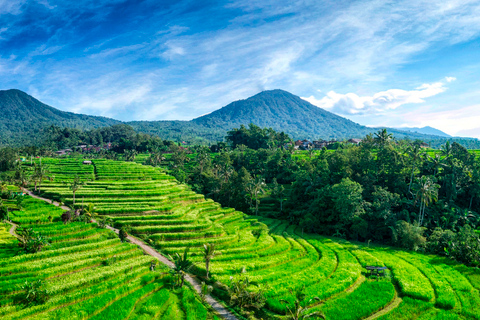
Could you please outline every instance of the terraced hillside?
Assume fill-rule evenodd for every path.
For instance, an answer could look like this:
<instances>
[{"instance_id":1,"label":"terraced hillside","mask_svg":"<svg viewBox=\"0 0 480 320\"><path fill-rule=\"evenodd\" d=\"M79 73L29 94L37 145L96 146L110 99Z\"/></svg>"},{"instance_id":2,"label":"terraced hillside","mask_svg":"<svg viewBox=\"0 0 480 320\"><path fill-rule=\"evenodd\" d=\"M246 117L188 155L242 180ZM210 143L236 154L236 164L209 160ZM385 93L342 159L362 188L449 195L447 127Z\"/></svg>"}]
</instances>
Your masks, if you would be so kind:
<instances>
[{"instance_id":1,"label":"terraced hillside","mask_svg":"<svg viewBox=\"0 0 480 320\"><path fill-rule=\"evenodd\" d=\"M295 301L291 290L305 287L306 298L302 304L311 306L311 311L321 311L330 319L476 319L480 319L480 271L457 264L447 259L389 248L350 243L344 240L304 234L297 228L283 221L250 216L225 208L194 193L158 169L133 163L93 160L95 180L87 182L77 193L77 199L82 199L84 204L94 203L98 213L110 216L117 228L128 224L136 235L166 253L181 253L185 247L191 247L192 259L197 263L195 272L201 276L206 274L202 256L203 244L214 243L221 254L215 257L211 264L211 273L214 279L228 285L232 276L236 279L246 277L257 282L265 291L267 301L265 306L260 312L260 317L271 319L285 314ZM51 198L64 200L68 205L73 203L72 192L63 184L56 181L42 186L45 195ZM371 279L366 276L366 265L387 266L389 270L385 278ZM57 168L71 166L70 162L79 160L54 160L51 165ZM228 302L227 292L221 286L214 289L216 295ZM68 170L63 170L67 176L77 174ZM82 204L77 200L76 208ZM285 299L289 304L281 303Z\"/></svg>"},{"instance_id":2,"label":"terraced hillside","mask_svg":"<svg viewBox=\"0 0 480 320\"><path fill-rule=\"evenodd\" d=\"M160 267L150 272L150 265L153 258L146 255L133 244L122 243L112 231L100 228L90 223L72 222L64 225L60 220L63 210L45 202L27 197L21 211L14 211L11 215L12 220L21 225L16 231L31 228L49 239L50 244L38 253L32 254L9 255L0 242L0 318L5 319L217 319L206 308L187 286L172 292L167 267ZM22 287L26 282L33 283L39 280L43 282L42 287L48 290L49 299L43 304L26 304ZM12 237L5 236L4 227L0 232L0 241L12 241ZM54 221L49 224L48 217Z\"/></svg>"}]
</instances>

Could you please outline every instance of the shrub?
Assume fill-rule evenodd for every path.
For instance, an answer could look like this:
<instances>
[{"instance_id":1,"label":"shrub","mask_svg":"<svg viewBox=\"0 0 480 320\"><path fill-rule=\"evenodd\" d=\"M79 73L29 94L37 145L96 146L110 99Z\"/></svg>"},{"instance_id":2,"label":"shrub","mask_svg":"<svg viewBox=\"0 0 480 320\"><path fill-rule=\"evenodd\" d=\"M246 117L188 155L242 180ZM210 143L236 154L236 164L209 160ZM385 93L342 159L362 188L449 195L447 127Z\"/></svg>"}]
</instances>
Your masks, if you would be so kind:
<instances>
[{"instance_id":1,"label":"shrub","mask_svg":"<svg viewBox=\"0 0 480 320\"><path fill-rule=\"evenodd\" d=\"M45 246L49 245L48 239L40 233L35 231L31 228L27 228L29 229L24 229L19 232L19 246L22 247L25 253L35 253L42 250L41 249Z\"/></svg>"},{"instance_id":2,"label":"shrub","mask_svg":"<svg viewBox=\"0 0 480 320\"><path fill-rule=\"evenodd\" d=\"M401 220L396 223L393 234L393 238L395 242L400 246L409 249L417 251L425 245L426 241L425 237L423 237L424 228L420 227L421 226L415 224L411 224L405 221Z\"/></svg>"},{"instance_id":3,"label":"shrub","mask_svg":"<svg viewBox=\"0 0 480 320\"><path fill-rule=\"evenodd\" d=\"M254 309L259 310L265 305L266 301L265 293L263 287L258 290L254 291L249 288L250 286L256 284L249 281L248 277L237 279L236 281L231 277L231 283L228 288L228 292L230 296L230 304L239 307L241 313L245 315L249 315L248 309Z\"/></svg>"},{"instance_id":4,"label":"shrub","mask_svg":"<svg viewBox=\"0 0 480 320\"><path fill-rule=\"evenodd\" d=\"M61 218L64 224L66 224L72 220L72 213L71 211L67 211L61 215Z\"/></svg>"},{"instance_id":5,"label":"shrub","mask_svg":"<svg viewBox=\"0 0 480 320\"><path fill-rule=\"evenodd\" d=\"M119 237L122 242L128 241L127 240L128 234L126 229L127 228L123 227L119 230Z\"/></svg>"},{"instance_id":6,"label":"shrub","mask_svg":"<svg viewBox=\"0 0 480 320\"><path fill-rule=\"evenodd\" d=\"M28 279L20 288L23 292L20 293L19 298L20 302L28 306L42 304L46 302L49 297L49 291L45 287L42 281L38 280L34 282L28 282Z\"/></svg>"}]
</instances>

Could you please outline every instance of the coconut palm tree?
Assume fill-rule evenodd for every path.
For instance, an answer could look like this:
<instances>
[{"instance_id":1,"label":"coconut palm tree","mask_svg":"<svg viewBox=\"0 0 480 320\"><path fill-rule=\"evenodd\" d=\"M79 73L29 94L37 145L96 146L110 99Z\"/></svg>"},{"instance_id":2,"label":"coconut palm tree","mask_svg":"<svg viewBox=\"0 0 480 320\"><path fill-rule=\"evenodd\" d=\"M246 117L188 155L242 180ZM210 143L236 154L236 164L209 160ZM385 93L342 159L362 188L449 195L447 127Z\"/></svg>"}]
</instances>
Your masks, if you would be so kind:
<instances>
[{"instance_id":1,"label":"coconut palm tree","mask_svg":"<svg viewBox=\"0 0 480 320\"><path fill-rule=\"evenodd\" d=\"M419 225L422 226L425 214L425 209L428 204L438 199L438 190L440 186L432 181L433 180L423 175L416 186L417 191L416 194L416 198L414 206L419 199L420 203L419 220Z\"/></svg>"},{"instance_id":2,"label":"coconut palm tree","mask_svg":"<svg viewBox=\"0 0 480 320\"><path fill-rule=\"evenodd\" d=\"M435 154L435 157L431 157L429 154L427 158L430 164L434 170L434 175L433 175L435 178L438 172L441 167L445 167L444 159L442 159L440 154Z\"/></svg>"},{"instance_id":3,"label":"coconut palm tree","mask_svg":"<svg viewBox=\"0 0 480 320\"><path fill-rule=\"evenodd\" d=\"M26 188L28 185L31 179L31 175L27 175L27 174L22 166L20 162L19 162L16 167L15 170L15 178L16 184L20 186L21 187Z\"/></svg>"},{"instance_id":4,"label":"coconut palm tree","mask_svg":"<svg viewBox=\"0 0 480 320\"><path fill-rule=\"evenodd\" d=\"M211 260L217 255L221 254L221 252L216 251L215 246L215 244L210 244L209 243L202 245L204 246L203 257L205 261L206 271L206 279L209 279L209 269Z\"/></svg>"},{"instance_id":5,"label":"coconut palm tree","mask_svg":"<svg viewBox=\"0 0 480 320\"><path fill-rule=\"evenodd\" d=\"M393 138L393 134L387 132L387 129L383 129L375 133L374 142L377 146L384 146Z\"/></svg>"},{"instance_id":6,"label":"coconut palm tree","mask_svg":"<svg viewBox=\"0 0 480 320\"><path fill-rule=\"evenodd\" d=\"M249 182L247 186L247 190L250 194L251 198L255 200L255 215L258 215L258 208L260 201L258 196L261 192L262 194L265 192L264 188L266 185L265 180L263 177L259 176L254 176L254 178Z\"/></svg>"},{"instance_id":7,"label":"coconut palm tree","mask_svg":"<svg viewBox=\"0 0 480 320\"><path fill-rule=\"evenodd\" d=\"M84 185L85 185L85 182L81 181L79 176L77 175L75 175L75 177L73 181L68 185L69 189L73 192L73 205L75 205L75 195L78 190Z\"/></svg>"},{"instance_id":8,"label":"coconut palm tree","mask_svg":"<svg viewBox=\"0 0 480 320\"><path fill-rule=\"evenodd\" d=\"M38 184L38 190L40 193L41 185L42 181L45 180L52 181L53 177L49 176L50 172L48 166L44 165L40 163L35 163L34 166L34 172L32 176L32 177L34 181L35 189L33 190L37 191L37 182Z\"/></svg>"},{"instance_id":9,"label":"coconut palm tree","mask_svg":"<svg viewBox=\"0 0 480 320\"><path fill-rule=\"evenodd\" d=\"M412 161L411 177L408 190L408 193L410 193L413 180L416 166L419 159L420 159L422 152L421 154L421 149L419 145L418 144L414 144L416 145L410 146L407 150L407 152L410 157Z\"/></svg>"},{"instance_id":10,"label":"coconut palm tree","mask_svg":"<svg viewBox=\"0 0 480 320\"><path fill-rule=\"evenodd\" d=\"M169 256L171 261L172 259L175 265L174 266L170 271L171 275L172 273L176 279L175 286L182 287L184 283L185 277L190 268L193 266L193 262L188 259L188 257L189 247L186 247L182 255L181 255L177 253L176 252L174 256Z\"/></svg>"}]
</instances>

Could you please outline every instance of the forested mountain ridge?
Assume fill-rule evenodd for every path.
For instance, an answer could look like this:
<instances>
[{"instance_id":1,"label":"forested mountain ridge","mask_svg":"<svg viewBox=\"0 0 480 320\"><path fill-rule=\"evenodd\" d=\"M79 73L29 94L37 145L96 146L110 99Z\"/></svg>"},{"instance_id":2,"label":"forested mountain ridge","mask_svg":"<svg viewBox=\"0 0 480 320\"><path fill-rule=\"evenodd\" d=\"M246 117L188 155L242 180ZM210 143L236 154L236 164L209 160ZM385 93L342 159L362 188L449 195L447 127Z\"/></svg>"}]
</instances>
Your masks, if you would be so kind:
<instances>
[{"instance_id":1,"label":"forested mountain ridge","mask_svg":"<svg viewBox=\"0 0 480 320\"><path fill-rule=\"evenodd\" d=\"M208 127L221 128L227 130L251 123L261 127L270 127L275 130L284 131L296 138L306 138L315 139L321 137L324 139L362 137L371 131L368 128L324 110L313 105L297 96L282 90L276 90L264 91L245 100L235 101L224 107L211 113L195 119L192 122Z\"/></svg>"},{"instance_id":2,"label":"forested mountain ridge","mask_svg":"<svg viewBox=\"0 0 480 320\"><path fill-rule=\"evenodd\" d=\"M247 126L252 123L260 127L266 127L289 134L294 139L323 139L327 140L334 139L340 140L352 138L361 138L370 133L377 132L380 128L373 128L364 126L320 108L284 90L276 89L261 92L247 99L235 101L222 108L190 121L151 121L133 122L129 123L138 131L150 134L158 134L165 138L171 139L161 134L174 134L175 139L180 135L187 141L191 141L191 134L183 132L193 131L211 141L212 138L222 139L228 131L243 125ZM399 129L392 129L388 131L394 133L397 138L419 139L425 141L440 140L444 142L445 138L437 135L406 131Z\"/></svg>"},{"instance_id":3,"label":"forested mountain ridge","mask_svg":"<svg viewBox=\"0 0 480 320\"><path fill-rule=\"evenodd\" d=\"M0 145L5 144L37 144L37 140L40 139L39 133L45 128L53 124L57 126L75 128L83 130L97 128L122 123L120 121L104 117L85 115L62 111L47 105L22 91L14 89L8 90L0 90Z\"/></svg>"},{"instance_id":4,"label":"forested mountain ridge","mask_svg":"<svg viewBox=\"0 0 480 320\"><path fill-rule=\"evenodd\" d=\"M45 104L20 90L12 89L0 91L0 145L9 145L13 146L26 145L41 145L43 141L42 133L44 129L52 125L85 130L125 123L131 126L138 132L158 136L164 139L180 142L184 141L190 144L207 144L222 141L229 131L242 125L248 126L251 122L260 127L267 127L284 132L294 139L329 140L333 139L342 140L352 138L361 138L380 129L363 126L315 106L295 95L279 89L264 91L247 99L233 102L226 106L211 113L194 119L190 121L138 121L124 122L110 118L71 113L59 110ZM388 129L398 139L407 138L412 140L419 139L429 143L436 148L444 143L448 138L436 135L405 131L398 129ZM478 148L480 144L477 139L463 138L459 140L455 137L454 140L469 148Z\"/></svg>"}]
</instances>

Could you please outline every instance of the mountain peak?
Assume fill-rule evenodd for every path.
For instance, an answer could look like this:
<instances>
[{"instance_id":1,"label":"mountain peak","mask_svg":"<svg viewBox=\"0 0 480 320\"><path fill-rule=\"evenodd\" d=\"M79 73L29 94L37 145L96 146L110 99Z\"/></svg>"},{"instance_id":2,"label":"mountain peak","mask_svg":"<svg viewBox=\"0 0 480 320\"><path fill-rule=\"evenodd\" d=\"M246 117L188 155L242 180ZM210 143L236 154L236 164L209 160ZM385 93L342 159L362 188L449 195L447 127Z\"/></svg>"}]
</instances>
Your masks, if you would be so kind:
<instances>
[{"instance_id":1,"label":"mountain peak","mask_svg":"<svg viewBox=\"0 0 480 320\"><path fill-rule=\"evenodd\" d=\"M0 118L0 134L4 134L0 138L0 145L5 144L14 144L20 142L25 145L34 144L38 141L40 132L45 128L51 125L56 125L62 127L66 127L84 129L89 129L121 123L120 121L115 120L102 117L83 115L59 110L45 104L24 92L17 89L11 89L7 90L0 90L0 113L3 115Z\"/></svg>"},{"instance_id":2,"label":"mountain peak","mask_svg":"<svg viewBox=\"0 0 480 320\"><path fill-rule=\"evenodd\" d=\"M324 139L361 137L372 130L315 106L295 95L289 92L279 89L263 91L247 99L233 102L226 106L209 114L203 116L192 120L192 122L211 128L221 128L227 130L252 123L261 127L270 127L278 131L285 131L295 138Z\"/></svg>"}]
</instances>

